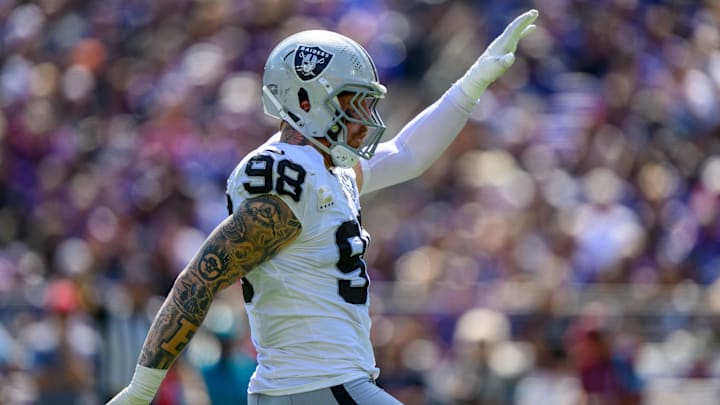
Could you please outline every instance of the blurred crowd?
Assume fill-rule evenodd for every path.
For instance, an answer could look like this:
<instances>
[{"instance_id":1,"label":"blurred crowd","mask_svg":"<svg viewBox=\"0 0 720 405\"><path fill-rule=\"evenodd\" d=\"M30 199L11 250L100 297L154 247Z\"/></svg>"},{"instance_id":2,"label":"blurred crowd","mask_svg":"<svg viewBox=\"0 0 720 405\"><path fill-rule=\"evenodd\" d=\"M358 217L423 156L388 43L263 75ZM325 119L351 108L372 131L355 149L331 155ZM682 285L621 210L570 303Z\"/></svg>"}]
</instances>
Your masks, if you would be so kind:
<instances>
[{"instance_id":1,"label":"blurred crowd","mask_svg":"<svg viewBox=\"0 0 720 405\"><path fill-rule=\"evenodd\" d=\"M522 42L515 66L486 92L466 128L440 160L419 179L365 197L363 219L373 238L367 257L372 284L373 336L382 373L379 383L408 404L546 404L555 405L715 403L720 399L720 113L720 2L709 0L515 0L484 2L450 0L0 0L0 404L99 404L128 383L150 321L174 279L207 234L225 215L224 181L239 159L276 131L279 123L262 115L260 80L265 59L272 47L289 33L312 28L334 29L363 43L375 60L390 93L380 106L390 136L458 78L509 20L530 7L539 9L538 30ZM235 285L218 299L203 329L163 383L156 404L241 404L255 358Z\"/></svg>"}]
</instances>

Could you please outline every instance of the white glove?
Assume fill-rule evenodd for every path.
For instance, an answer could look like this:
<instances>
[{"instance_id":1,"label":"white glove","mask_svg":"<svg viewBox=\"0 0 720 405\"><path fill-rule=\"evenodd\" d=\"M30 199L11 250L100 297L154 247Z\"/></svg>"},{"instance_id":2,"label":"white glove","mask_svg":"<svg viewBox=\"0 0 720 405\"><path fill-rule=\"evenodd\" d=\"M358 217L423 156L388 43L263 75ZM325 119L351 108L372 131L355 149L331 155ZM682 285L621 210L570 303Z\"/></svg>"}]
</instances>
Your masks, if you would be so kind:
<instances>
[{"instance_id":1,"label":"white glove","mask_svg":"<svg viewBox=\"0 0 720 405\"><path fill-rule=\"evenodd\" d=\"M109 401L106 405L148 405L153 399L168 370L166 369L155 369L137 365L131 383L119 393Z\"/></svg>"},{"instance_id":2,"label":"white glove","mask_svg":"<svg viewBox=\"0 0 720 405\"><path fill-rule=\"evenodd\" d=\"M486 88L506 71L513 63L515 59L514 53L520 40L532 32L537 27L533 23L539 15L538 11L533 9L519 16L506 27L502 34L495 39L458 82L464 93L474 100L478 100Z\"/></svg>"}]
</instances>

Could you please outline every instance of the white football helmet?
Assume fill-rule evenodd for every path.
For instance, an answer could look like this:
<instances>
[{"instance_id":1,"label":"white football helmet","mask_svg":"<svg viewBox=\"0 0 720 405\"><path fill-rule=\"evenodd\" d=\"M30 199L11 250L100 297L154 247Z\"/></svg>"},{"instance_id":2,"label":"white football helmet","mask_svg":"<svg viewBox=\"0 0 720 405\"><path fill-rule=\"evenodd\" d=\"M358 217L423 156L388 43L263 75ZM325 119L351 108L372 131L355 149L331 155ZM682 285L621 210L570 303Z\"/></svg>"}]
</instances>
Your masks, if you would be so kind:
<instances>
[{"instance_id":1,"label":"white football helmet","mask_svg":"<svg viewBox=\"0 0 720 405\"><path fill-rule=\"evenodd\" d=\"M377 102L386 94L386 88L379 83L377 70L367 51L355 41L337 33L321 30L310 30L291 35L276 46L268 58L263 75L263 105L266 114L284 120L314 144L331 156L334 164L340 167L353 167L360 158L368 159L372 157L386 127L376 109ZM361 123L367 127L368 132L362 145L355 149L347 143L347 122ZM354 93L349 111L342 111L337 96L344 92ZM310 109L306 113L299 104L305 100L309 101ZM329 148L317 141L321 137L329 142ZM369 108L361 107L365 99Z\"/></svg>"}]
</instances>

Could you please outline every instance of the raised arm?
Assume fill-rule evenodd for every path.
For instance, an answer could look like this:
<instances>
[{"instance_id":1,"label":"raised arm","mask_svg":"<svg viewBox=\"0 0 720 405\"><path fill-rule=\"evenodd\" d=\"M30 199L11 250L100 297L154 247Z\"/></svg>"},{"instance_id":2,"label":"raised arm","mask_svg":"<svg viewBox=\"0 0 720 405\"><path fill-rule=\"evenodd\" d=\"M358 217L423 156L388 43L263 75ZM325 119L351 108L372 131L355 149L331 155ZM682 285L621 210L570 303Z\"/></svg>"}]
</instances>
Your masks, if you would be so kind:
<instances>
[{"instance_id":1,"label":"raised arm","mask_svg":"<svg viewBox=\"0 0 720 405\"><path fill-rule=\"evenodd\" d=\"M216 294L220 291L236 282L259 264L271 258L296 238L301 230L301 225L289 207L278 197L271 195L263 195L244 201L234 214L225 219L209 236L190 263L178 276L169 294L152 323L140 355L135 373L130 384L108 403L112 405L129 404L148 404L153 398L168 369L188 344L203 321Z\"/></svg>"},{"instance_id":2,"label":"raised arm","mask_svg":"<svg viewBox=\"0 0 720 405\"><path fill-rule=\"evenodd\" d=\"M437 101L427 108L412 120L391 140L378 145L373 158L355 167L359 184L364 194L414 178L424 172L452 142L465 125L476 103L487 87L505 72L514 62L518 42L535 29L533 23L538 16L537 10L531 10L519 16L506 27L502 34L497 37L459 80Z\"/></svg>"}]
</instances>

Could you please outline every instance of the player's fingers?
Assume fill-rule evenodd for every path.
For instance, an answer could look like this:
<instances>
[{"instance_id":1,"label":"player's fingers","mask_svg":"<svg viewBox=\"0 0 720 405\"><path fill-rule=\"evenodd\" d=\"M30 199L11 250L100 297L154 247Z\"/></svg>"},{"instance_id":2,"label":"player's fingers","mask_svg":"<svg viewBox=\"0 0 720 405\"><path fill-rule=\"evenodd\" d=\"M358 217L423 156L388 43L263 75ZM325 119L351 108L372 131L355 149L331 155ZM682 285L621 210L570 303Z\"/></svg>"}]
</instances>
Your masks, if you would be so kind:
<instances>
[{"instance_id":1,"label":"player's fingers","mask_svg":"<svg viewBox=\"0 0 720 405\"><path fill-rule=\"evenodd\" d=\"M530 25L524 29L520 35L520 39L524 38L535 30L538 27L535 25Z\"/></svg>"},{"instance_id":2,"label":"player's fingers","mask_svg":"<svg viewBox=\"0 0 720 405\"><path fill-rule=\"evenodd\" d=\"M503 33L503 36L509 34L512 36L516 33L522 32L536 20L539 14L537 10L533 9L526 12L515 18L506 28Z\"/></svg>"},{"instance_id":3,"label":"player's fingers","mask_svg":"<svg viewBox=\"0 0 720 405\"><path fill-rule=\"evenodd\" d=\"M505 29L498 39L498 44L503 53L509 52L513 52L516 50L518 41L523 38L523 34L532 24L537 18L539 14L537 10L532 9L515 18Z\"/></svg>"},{"instance_id":4,"label":"player's fingers","mask_svg":"<svg viewBox=\"0 0 720 405\"><path fill-rule=\"evenodd\" d=\"M515 59L515 55L512 53L508 53L498 58L498 62L505 68L509 67L514 63Z\"/></svg>"}]
</instances>

